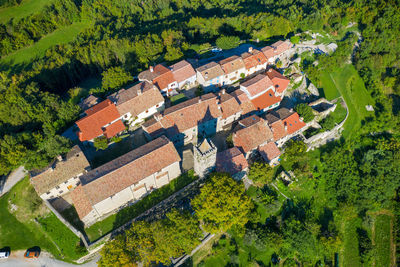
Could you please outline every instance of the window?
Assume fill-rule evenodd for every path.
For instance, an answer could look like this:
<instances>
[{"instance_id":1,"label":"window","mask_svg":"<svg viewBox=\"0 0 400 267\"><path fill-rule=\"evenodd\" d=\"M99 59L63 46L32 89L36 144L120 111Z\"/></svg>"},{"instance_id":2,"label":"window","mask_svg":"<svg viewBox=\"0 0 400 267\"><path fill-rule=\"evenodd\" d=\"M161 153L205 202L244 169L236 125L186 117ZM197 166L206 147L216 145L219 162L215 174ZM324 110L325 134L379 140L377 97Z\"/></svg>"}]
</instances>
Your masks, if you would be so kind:
<instances>
[{"instance_id":1,"label":"window","mask_svg":"<svg viewBox=\"0 0 400 267\"><path fill-rule=\"evenodd\" d=\"M62 194L63 192L63 190L59 191L59 194Z\"/></svg>"},{"instance_id":2,"label":"window","mask_svg":"<svg viewBox=\"0 0 400 267\"><path fill-rule=\"evenodd\" d=\"M290 126L293 126L291 125L293 124L289 123Z\"/></svg>"},{"instance_id":3,"label":"window","mask_svg":"<svg viewBox=\"0 0 400 267\"><path fill-rule=\"evenodd\" d=\"M68 182L69 181L65 181L64 184L67 184Z\"/></svg>"},{"instance_id":4,"label":"window","mask_svg":"<svg viewBox=\"0 0 400 267\"><path fill-rule=\"evenodd\" d=\"M148 113L150 111L148 110L147 109L145 113Z\"/></svg>"},{"instance_id":5,"label":"window","mask_svg":"<svg viewBox=\"0 0 400 267\"><path fill-rule=\"evenodd\" d=\"M58 189L61 187L57 186L54 188Z\"/></svg>"},{"instance_id":6,"label":"window","mask_svg":"<svg viewBox=\"0 0 400 267\"><path fill-rule=\"evenodd\" d=\"M127 118L129 116L126 114L125 113L124 118Z\"/></svg>"},{"instance_id":7,"label":"window","mask_svg":"<svg viewBox=\"0 0 400 267\"><path fill-rule=\"evenodd\" d=\"M156 107L159 107L159 104L157 104Z\"/></svg>"},{"instance_id":8,"label":"window","mask_svg":"<svg viewBox=\"0 0 400 267\"><path fill-rule=\"evenodd\" d=\"M51 192L46 192L47 195L51 194L49 193Z\"/></svg>"},{"instance_id":9,"label":"window","mask_svg":"<svg viewBox=\"0 0 400 267\"><path fill-rule=\"evenodd\" d=\"M69 185L67 188L68 190L72 189L72 185Z\"/></svg>"}]
</instances>

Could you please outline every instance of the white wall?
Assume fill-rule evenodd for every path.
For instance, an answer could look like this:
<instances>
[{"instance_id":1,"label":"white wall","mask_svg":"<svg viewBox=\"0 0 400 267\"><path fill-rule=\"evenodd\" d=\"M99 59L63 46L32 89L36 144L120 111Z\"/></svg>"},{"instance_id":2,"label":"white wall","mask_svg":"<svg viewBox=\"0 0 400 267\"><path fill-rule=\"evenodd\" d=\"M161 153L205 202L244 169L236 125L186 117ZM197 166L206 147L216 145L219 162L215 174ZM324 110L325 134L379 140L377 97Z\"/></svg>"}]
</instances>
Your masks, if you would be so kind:
<instances>
[{"instance_id":1,"label":"white wall","mask_svg":"<svg viewBox=\"0 0 400 267\"><path fill-rule=\"evenodd\" d=\"M241 77L241 73L245 74L246 76L246 69L244 68L242 68L234 72L227 74L224 75L223 78L224 85L231 84L236 81L240 79Z\"/></svg>"},{"instance_id":2,"label":"white wall","mask_svg":"<svg viewBox=\"0 0 400 267\"><path fill-rule=\"evenodd\" d=\"M194 76L190 77L187 79L179 83L178 82L178 87L181 88L188 83L190 85L188 86L193 86L195 84L197 76L196 75L192 75Z\"/></svg>"},{"instance_id":3,"label":"white wall","mask_svg":"<svg viewBox=\"0 0 400 267\"><path fill-rule=\"evenodd\" d=\"M63 182L50 190L48 195L47 192L42 194L40 197L45 200L49 200L63 195L71 191L76 187L79 182L79 178L78 177L82 175L82 173L78 175L67 180L68 181Z\"/></svg>"}]
</instances>

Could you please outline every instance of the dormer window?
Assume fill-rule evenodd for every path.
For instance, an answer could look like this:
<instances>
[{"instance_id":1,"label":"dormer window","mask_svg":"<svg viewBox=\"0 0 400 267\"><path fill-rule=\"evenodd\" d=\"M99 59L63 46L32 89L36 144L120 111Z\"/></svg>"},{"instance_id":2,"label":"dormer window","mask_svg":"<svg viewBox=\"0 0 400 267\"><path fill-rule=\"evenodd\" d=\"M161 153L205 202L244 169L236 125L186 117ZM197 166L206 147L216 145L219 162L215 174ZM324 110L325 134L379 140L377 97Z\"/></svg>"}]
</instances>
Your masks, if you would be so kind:
<instances>
[{"instance_id":1,"label":"dormer window","mask_svg":"<svg viewBox=\"0 0 400 267\"><path fill-rule=\"evenodd\" d=\"M269 93L269 96L272 97L272 95L273 94Z\"/></svg>"}]
</instances>

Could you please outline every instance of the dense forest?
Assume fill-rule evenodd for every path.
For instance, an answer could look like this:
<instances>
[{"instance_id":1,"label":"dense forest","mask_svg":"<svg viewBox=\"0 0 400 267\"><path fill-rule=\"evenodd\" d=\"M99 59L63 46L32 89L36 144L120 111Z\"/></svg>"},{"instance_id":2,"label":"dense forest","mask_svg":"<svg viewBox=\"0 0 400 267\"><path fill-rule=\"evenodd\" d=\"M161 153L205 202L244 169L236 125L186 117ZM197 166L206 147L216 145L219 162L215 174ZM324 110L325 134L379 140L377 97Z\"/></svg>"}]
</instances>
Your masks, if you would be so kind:
<instances>
[{"instance_id":1,"label":"dense forest","mask_svg":"<svg viewBox=\"0 0 400 267\"><path fill-rule=\"evenodd\" d=\"M282 164L289 169L295 169L300 180L306 187L307 195L299 195L297 199L287 200L280 209L266 218L259 211L263 205L273 212L276 197L268 187L254 189L254 194L245 193L243 188L228 177L220 174L211 179L192 203L196 216L172 210L164 220L151 223L140 222L128 232L106 246L101 264L105 266L118 266L136 261L169 263L171 258L189 252L200 242L201 234L198 225L213 233L229 232L224 242L220 241L217 248L229 251L230 264L236 265L240 241L244 248L269 249L290 266L300 263L309 266L322 262L332 264L334 254L343 246L350 246L353 237L359 240L354 260L360 264L346 266L370 265L377 255L369 236L362 231L372 224L372 213L385 209L398 215L400 211L398 201L400 155L398 130L400 126L399 112L400 102L400 44L398 36L400 29L400 2L379 0L330 1L322 0L250 0L149 0L54 0L41 10L21 19L13 19L0 23L0 54L4 57L31 45L57 29L84 21L89 25L70 43L52 46L43 56L22 64L0 63L0 174L6 174L22 164L28 169L42 167L57 155L69 150L71 142L59 135L74 123L81 111L77 104L84 93L76 86L90 76L102 77L102 86L92 92L102 96L117 89L151 64L163 62L172 63L184 58L194 57L221 41L221 35L233 40L258 41L263 45L307 31L325 32L340 38L338 50L331 56L319 55L317 65L304 63L304 70L312 82L318 85L323 71L331 72L343 66L352 52L354 43L358 37L353 33L345 33L349 23L361 34L361 41L351 57L354 65L375 102L375 112L362 121L362 128L349 139L343 139L321 149L320 154L306 153L303 145L293 142L288 145ZM264 185L275 178L272 171L262 166L253 166L252 178L262 177ZM19 0L1 0L0 7L19 5ZM159 234L155 236L152 229L157 229ZM225 198L232 201L220 203Z\"/></svg>"}]
</instances>

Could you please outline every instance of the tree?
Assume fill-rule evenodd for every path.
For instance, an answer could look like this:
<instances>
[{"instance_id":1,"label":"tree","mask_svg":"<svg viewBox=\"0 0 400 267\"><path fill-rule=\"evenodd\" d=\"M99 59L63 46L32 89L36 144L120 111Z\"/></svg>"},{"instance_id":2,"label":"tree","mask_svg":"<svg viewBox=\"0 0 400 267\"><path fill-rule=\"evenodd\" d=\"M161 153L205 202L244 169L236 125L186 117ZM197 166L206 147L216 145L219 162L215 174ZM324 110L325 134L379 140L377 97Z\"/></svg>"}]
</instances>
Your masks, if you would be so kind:
<instances>
[{"instance_id":1,"label":"tree","mask_svg":"<svg viewBox=\"0 0 400 267\"><path fill-rule=\"evenodd\" d=\"M300 103L302 104L298 104L295 108L295 110L299 115L299 116L303 118L304 122L309 122L313 120L315 116L311 107L304 103Z\"/></svg>"},{"instance_id":2,"label":"tree","mask_svg":"<svg viewBox=\"0 0 400 267\"><path fill-rule=\"evenodd\" d=\"M267 184L271 182L273 182L272 181L274 177L274 169L270 167L268 163L262 162L254 162L250 167L248 178L249 177L252 181L261 185Z\"/></svg>"},{"instance_id":3,"label":"tree","mask_svg":"<svg viewBox=\"0 0 400 267\"><path fill-rule=\"evenodd\" d=\"M106 90L119 88L124 85L133 80L133 77L121 67L113 67L108 69L102 73L102 88Z\"/></svg>"},{"instance_id":4,"label":"tree","mask_svg":"<svg viewBox=\"0 0 400 267\"><path fill-rule=\"evenodd\" d=\"M230 49L235 48L239 45L240 39L239 37L235 36L221 36L216 40L216 44L219 48L224 49Z\"/></svg>"},{"instance_id":5,"label":"tree","mask_svg":"<svg viewBox=\"0 0 400 267\"><path fill-rule=\"evenodd\" d=\"M96 149L96 151L99 150L103 150L107 149L108 145L108 140L105 136L101 136L96 138L95 137L93 144Z\"/></svg>"},{"instance_id":6,"label":"tree","mask_svg":"<svg viewBox=\"0 0 400 267\"><path fill-rule=\"evenodd\" d=\"M236 182L233 178L226 174L215 173L211 178L201 189L199 194L193 199L191 203L197 215L202 222L205 230L213 233L225 231L235 226L237 229L241 229L248 222L248 216L253 208L253 204L250 198L245 193L244 187L243 183Z\"/></svg>"}]
</instances>

